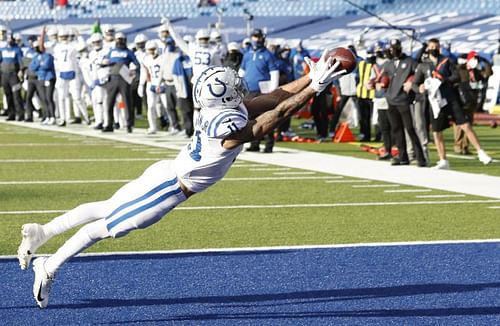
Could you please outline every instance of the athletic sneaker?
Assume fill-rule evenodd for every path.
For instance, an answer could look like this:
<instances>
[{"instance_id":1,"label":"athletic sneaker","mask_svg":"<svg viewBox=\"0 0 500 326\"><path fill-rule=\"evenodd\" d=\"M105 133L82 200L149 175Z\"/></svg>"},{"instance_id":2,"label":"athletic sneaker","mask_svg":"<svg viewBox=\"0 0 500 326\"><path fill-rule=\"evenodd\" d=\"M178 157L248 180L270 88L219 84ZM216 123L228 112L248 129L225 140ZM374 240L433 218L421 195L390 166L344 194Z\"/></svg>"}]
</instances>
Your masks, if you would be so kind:
<instances>
[{"instance_id":1,"label":"athletic sneaker","mask_svg":"<svg viewBox=\"0 0 500 326\"><path fill-rule=\"evenodd\" d=\"M481 149L481 150L478 151L478 157L481 162L486 165L492 162L493 159Z\"/></svg>"},{"instance_id":2,"label":"athletic sneaker","mask_svg":"<svg viewBox=\"0 0 500 326\"><path fill-rule=\"evenodd\" d=\"M40 308L45 308L48 304L49 296L51 289L53 283L55 279L54 275L49 275L45 269L44 264L47 259L46 257L39 257L33 261L33 270L35 275L34 279L33 292L34 297L37 304Z\"/></svg>"},{"instance_id":3,"label":"athletic sneaker","mask_svg":"<svg viewBox=\"0 0 500 326\"><path fill-rule=\"evenodd\" d=\"M37 249L42 245L48 240L43 230L42 225L33 223L29 224L24 224L21 231L22 237L22 241L18 249L18 256L19 264L22 270L26 270L29 266L31 260Z\"/></svg>"},{"instance_id":4,"label":"athletic sneaker","mask_svg":"<svg viewBox=\"0 0 500 326\"><path fill-rule=\"evenodd\" d=\"M449 164L448 160L439 160L435 166L432 168L437 169L445 169L445 170L449 169Z\"/></svg>"}]
</instances>

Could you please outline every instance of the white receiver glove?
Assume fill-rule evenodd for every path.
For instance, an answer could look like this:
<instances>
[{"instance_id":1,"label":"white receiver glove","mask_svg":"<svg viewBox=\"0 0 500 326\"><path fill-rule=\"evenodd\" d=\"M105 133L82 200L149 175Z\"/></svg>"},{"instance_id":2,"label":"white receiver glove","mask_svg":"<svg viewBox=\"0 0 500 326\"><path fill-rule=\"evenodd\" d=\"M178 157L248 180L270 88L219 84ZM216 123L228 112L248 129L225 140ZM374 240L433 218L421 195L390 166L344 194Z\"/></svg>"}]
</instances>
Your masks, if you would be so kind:
<instances>
[{"instance_id":1,"label":"white receiver glove","mask_svg":"<svg viewBox=\"0 0 500 326\"><path fill-rule=\"evenodd\" d=\"M140 84L137 90L137 93L140 98L143 98L144 94L144 85Z\"/></svg>"},{"instance_id":2,"label":"white receiver glove","mask_svg":"<svg viewBox=\"0 0 500 326\"><path fill-rule=\"evenodd\" d=\"M304 58L304 60L310 69L309 75L308 75L311 80L311 84L308 86L313 89L318 93L320 93L327 87L336 79L346 73L345 69L338 71L335 70L340 66L340 62L335 62L332 66L332 62L335 60L331 57L327 57L329 51L325 49L320 59L315 63L309 57Z\"/></svg>"}]
</instances>

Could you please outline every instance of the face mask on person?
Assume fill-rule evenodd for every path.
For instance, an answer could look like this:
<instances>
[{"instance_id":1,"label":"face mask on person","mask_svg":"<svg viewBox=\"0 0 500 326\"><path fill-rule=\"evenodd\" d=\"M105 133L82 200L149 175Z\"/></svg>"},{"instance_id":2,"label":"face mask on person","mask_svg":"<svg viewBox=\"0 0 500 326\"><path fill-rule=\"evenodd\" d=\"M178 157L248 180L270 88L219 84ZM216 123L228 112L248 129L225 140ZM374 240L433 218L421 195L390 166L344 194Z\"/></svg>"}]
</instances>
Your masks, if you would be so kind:
<instances>
[{"instance_id":1,"label":"face mask on person","mask_svg":"<svg viewBox=\"0 0 500 326\"><path fill-rule=\"evenodd\" d=\"M258 49L262 47L263 47L263 41L259 40L252 40L251 43L252 48L254 49Z\"/></svg>"},{"instance_id":2,"label":"face mask on person","mask_svg":"<svg viewBox=\"0 0 500 326\"><path fill-rule=\"evenodd\" d=\"M398 58L400 57L402 53L402 49L399 47L391 47L390 50L390 52L393 58Z\"/></svg>"},{"instance_id":3,"label":"face mask on person","mask_svg":"<svg viewBox=\"0 0 500 326\"><path fill-rule=\"evenodd\" d=\"M439 57L440 51L439 53L439 49L430 49L427 51L429 55L436 58Z\"/></svg>"}]
</instances>

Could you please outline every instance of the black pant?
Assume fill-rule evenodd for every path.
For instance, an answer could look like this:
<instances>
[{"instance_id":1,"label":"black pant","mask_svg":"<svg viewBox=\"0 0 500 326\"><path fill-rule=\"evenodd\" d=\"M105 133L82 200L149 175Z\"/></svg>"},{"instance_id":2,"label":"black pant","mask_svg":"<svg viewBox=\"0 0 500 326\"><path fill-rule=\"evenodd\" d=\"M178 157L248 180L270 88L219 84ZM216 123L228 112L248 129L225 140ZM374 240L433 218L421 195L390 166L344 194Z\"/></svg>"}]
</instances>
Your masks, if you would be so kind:
<instances>
[{"instance_id":1,"label":"black pant","mask_svg":"<svg viewBox=\"0 0 500 326\"><path fill-rule=\"evenodd\" d=\"M15 119L17 114L17 120L24 120L24 109L22 100L20 92L21 85L16 72L10 72L8 73L2 73L2 79L1 81L5 96L6 96L8 107L8 119L11 120Z\"/></svg>"},{"instance_id":2,"label":"black pant","mask_svg":"<svg viewBox=\"0 0 500 326\"><path fill-rule=\"evenodd\" d=\"M133 109L133 111L137 114L142 114L142 111L143 99L139 97L137 90L138 90L139 84L139 78L137 77L132 81L131 86L131 101ZM145 88L145 85L141 86Z\"/></svg>"},{"instance_id":3,"label":"black pant","mask_svg":"<svg viewBox=\"0 0 500 326\"><path fill-rule=\"evenodd\" d=\"M391 153L393 142L392 144L391 125L389 119L389 117L388 110L378 110L378 123L381 131L383 144L385 149L387 153Z\"/></svg>"},{"instance_id":4,"label":"black pant","mask_svg":"<svg viewBox=\"0 0 500 326\"><path fill-rule=\"evenodd\" d=\"M179 120L176 109L177 103L177 94L174 85L168 85L167 84L165 93L167 102L166 112L167 112L169 122L171 127L177 130L180 130L181 128Z\"/></svg>"},{"instance_id":5,"label":"black pant","mask_svg":"<svg viewBox=\"0 0 500 326\"><path fill-rule=\"evenodd\" d=\"M178 98L178 100L179 108L182 114L182 117L184 129L187 136L192 136L194 131L193 122L193 114L194 110L191 96L187 98Z\"/></svg>"},{"instance_id":6,"label":"black pant","mask_svg":"<svg viewBox=\"0 0 500 326\"><path fill-rule=\"evenodd\" d=\"M39 88L38 81L39 80L33 79L28 79L27 84L27 89L25 97L26 105L26 120L32 120L33 118L33 112L35 108L33 104L33 98L35 94L37 94L40 100L42 107L42 112L43 114L45 105L44 100L44 95Z\"/></svg>"},{"instance_id":7,"label":"black pant","mask_svg":"<svg viewBox=\"0 0 500 326\"><path fill-rule=\"evenodd\" d=\"M46 118L55 118L55 106L54 99L55 79L48 81L37 81L37 89L39 90L39 94L42 94L41 98L43 103L44 112L43 117Z\"/></svg>"},{"instance_id":8,"label":"black pant","mask_svg":"<svg viewBox=\"0 0 500 326\"><path fill-rule=\"evenodd\" d=\"M107 104L108 126L105 127L111 128L113 127L114 121L113 113L117 96L119 94L121 95L123 100L125 104L125 109L127 113L127 128L134 127L135 115L131 102L131 90L130 86L121 76L117 75L111 75L109 82L104 85L107 91Z\"/></svg>"},{"instance_id":9,"label":"black pant","mask_svg":"<svg viewBox=\"0 0 500 326\"><path fill-rule=\"evenodd\" d=\"M393 140L398 148L399 153L398 156L401 161L409 161L404 130L406 129L411 140L417 161L420 163L425 163L425 159L423 153L423 149L415 130L409 104L399 105L393 105L389 104L389 108L388 110L392 133Z\"/></svg>"},{"instance_id":10,"label":"black pant","mask_svg":"<svg viewBox=\"0 0 500 326\"><path fill-rule=\"evenodd\" d=\"M267 152L272 152L275 142L274 134L274 130L271 130L269 133L264 136L265 143L265 147L264 151ZM255 140L250 142L250 145L248 149L254 151L258 151L260 148L260 144L261 140ZM259 92L250 92L246 97L247 100L258 96L262 94Z\"/></svg>"},{"instance_id":11,"label":"black pant","mask_svg":"<svg viewBox=\"0 0 500 326\"><path fill-rule=\"evenodd\" d=\"M351 96L341 95L341 98L339 102L335 108L334 113L332 119L330 123L330 132L335 132L341 115L344 108L348 100L351 98L354 100L357 98L355 96Z\"/></svg>"},{"instance_id":12,"label":"black pant","mask_svg":"<svg viewBox=\"0 0 500 326\"><path fill-rule=\"evenodd\" d=\"M362 141L371 141L371 119L373 107L373 101L370 99L364 99L358 98L359 118L360 132L362 135Z\"/></svg>"},{"instance_id":13,"label":"black pant","mask_svg":"<svg viewBox=\"0 0 500 326\"><path fill-rule=\"evenodd\" d=\"M328 115L329 109L327 93L330 89L326 89L324 91L314 98L311 107L311 111L316 128L318 136L322 138L328 138L328 126L329 122Z\"/></svg>"}]
</instances>

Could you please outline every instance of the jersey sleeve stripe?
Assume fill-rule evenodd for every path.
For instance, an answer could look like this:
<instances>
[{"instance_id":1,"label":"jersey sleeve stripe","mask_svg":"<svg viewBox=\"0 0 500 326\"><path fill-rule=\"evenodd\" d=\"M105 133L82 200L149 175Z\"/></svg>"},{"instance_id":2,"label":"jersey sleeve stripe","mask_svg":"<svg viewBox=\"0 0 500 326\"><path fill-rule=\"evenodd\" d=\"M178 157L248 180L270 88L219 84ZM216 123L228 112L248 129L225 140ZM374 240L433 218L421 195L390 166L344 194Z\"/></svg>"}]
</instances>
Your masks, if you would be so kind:
<instances>
[{"instance_id":1,"label":"jersey sleeve stripe","mask_svg":"<svg viewBox=\"0 0 500 326\"><path fill-rule=\"evenodd\" d=\"M207 134L210 136L215 137L217 128L224 119L231 116L236 116L240 117L245 120L247 120L247 118L244 114L237 112L229 112L225 111L220 113L213 119L212 120L209 126ZM213 125L215 127L212 129Z\"/></svg>"}]
</instances>

